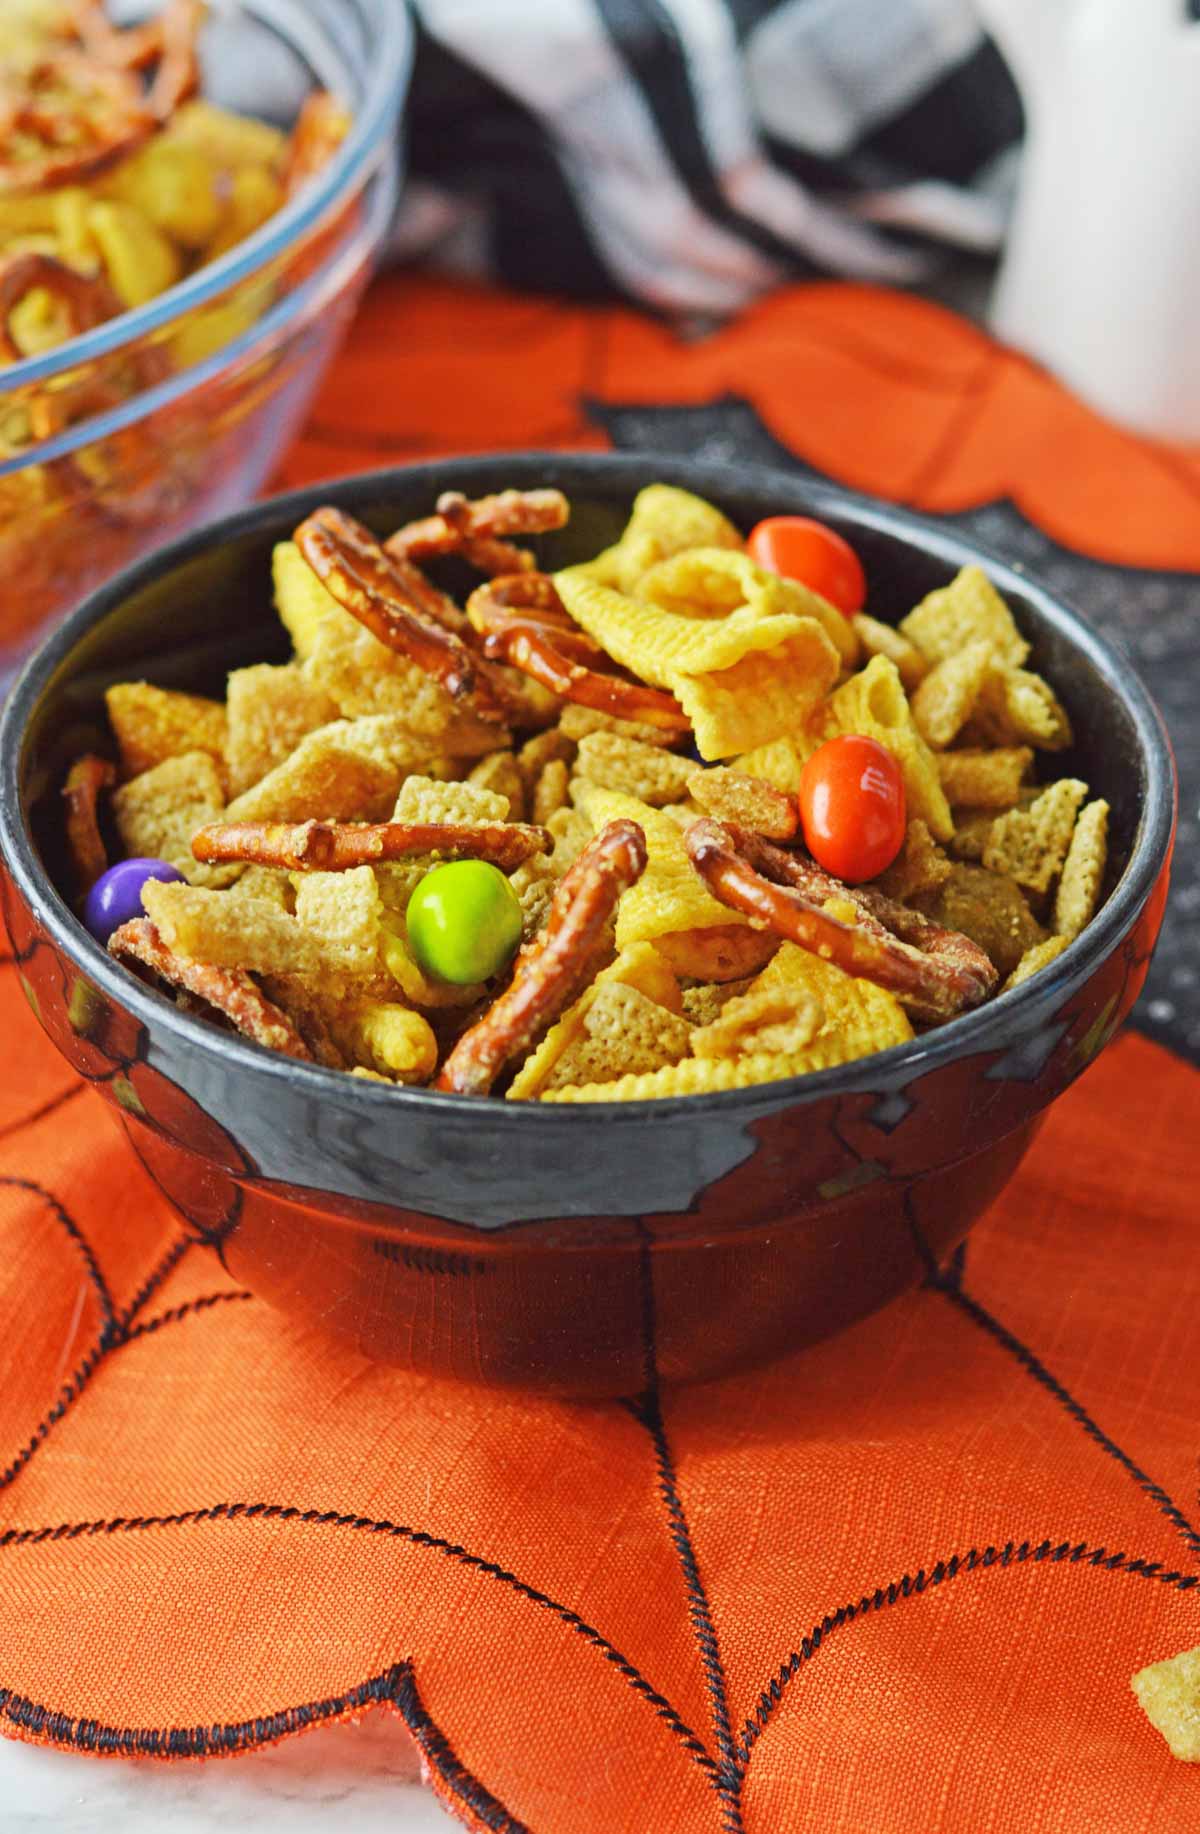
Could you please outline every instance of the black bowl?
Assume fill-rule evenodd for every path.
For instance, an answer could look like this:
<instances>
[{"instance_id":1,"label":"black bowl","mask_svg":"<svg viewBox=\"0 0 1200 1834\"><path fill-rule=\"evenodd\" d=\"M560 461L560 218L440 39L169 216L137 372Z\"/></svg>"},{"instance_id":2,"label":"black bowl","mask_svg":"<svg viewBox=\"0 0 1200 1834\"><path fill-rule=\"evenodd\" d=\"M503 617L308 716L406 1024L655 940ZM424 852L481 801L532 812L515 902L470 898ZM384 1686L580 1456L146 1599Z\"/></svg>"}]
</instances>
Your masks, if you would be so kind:
<instances>
[{"instance_id":1,"label":"black bowl","mask_svg":"<svg viewBox=\"0 0 1200 1834\"><path fill-rule=\"evenodd\" d=\"M41 1023L68 1060L104 1092L148 1174L233 1273L266 1300L313 1319L376 1358L471 1379L605 1395L639 1390L652 1353L664 1378L703 1378L794 1348L844 1326L919 1280L956 1246L1014 1172L1050 1102L1078 1076L1126 1016L1139 991L1161 920L1174 816L1173 762L1158 714L1126 662L1076 614L1004 563L909 515L780 473L609 455L487 456L385 472L279 498L175 544L97 591L44 646L17 683L0 723L0 823L6 924ZM585 557L615 536L639 487L661 478L711 497L744 529L767 512L812 512L844 531L865 561L874 612L895 618L970 560L986 565L1072 715L1077 748L1054 764L1082 776L1113 805L1108 901L1087 931L1033 981L922 1039L825 1073L719 1095L586 1107L515 1104L384 1087L277 1056L189 1017L115 965L84 930L60 892L60 782L67 760L101 734L104 686L127 677L220 692L224 669L285 654L270 604L269 549L322 499L343 505L381 531L424 512L440 490L560 485L574 505L570 527L542 542L547 565Z\"/></svg>"}]
</instances>

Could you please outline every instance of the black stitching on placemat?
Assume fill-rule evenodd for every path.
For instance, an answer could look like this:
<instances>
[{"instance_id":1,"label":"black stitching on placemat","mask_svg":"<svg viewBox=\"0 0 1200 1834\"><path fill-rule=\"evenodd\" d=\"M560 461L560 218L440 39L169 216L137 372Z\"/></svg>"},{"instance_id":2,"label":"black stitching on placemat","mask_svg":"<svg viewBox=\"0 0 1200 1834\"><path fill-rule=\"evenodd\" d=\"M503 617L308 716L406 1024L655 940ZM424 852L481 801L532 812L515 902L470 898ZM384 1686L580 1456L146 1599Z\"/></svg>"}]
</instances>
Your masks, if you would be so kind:
<instances>
[{"instance_id":1,"label":"black stitching on placemat","mask_svg":"<svg viewBox=\"0 0 1200 1834\"><path fill-rule=\"evenodd\" d=\"M194 1238L185 1234L176 1238L157 1263L120 1315L119 1325L125 1331L145 1305L179 1264L185 1254L194 1244Z\"/></svg>"},{"instance_id":2,"label":"black stitching on placemat","mask_svg":"<svg viewBox=\"0 0 1200 1834\"><path fill-rule=\"evenodd\" d=\"M336 1527L384 1535L443 1554L502 1583L542 1609L547 1610L590 1644L620 1673L632 1690L651 1706L701 1768L711 1774L717 1769L701 1741L662 1694L653 1688L634 1663L583 1618L506 1569L440 1537L404 1525L345 1512L257 1502L253 1503L223 1503L165 1515L100 1519L23 1529L12 1527L0 1531L0 1549L97 1536L249 1519Z\"/></svg>"},{"instance_id":3,"label":"black stitching on placemat","mask_svg":"<svg viewBox=\"0 0 1200 1834\"><path fill-rule=\"evenodd\" d=\"M49 1117L87 1089L87 1082L76 1081L29 1113L0 1127L0 1141L5 1139Z\"/></svg>"},{"instance_id":4,"label":"black stitching on placemat","mask_svg":"<svg viewBox=\"0 0 1200 1834\"><path fill-rule=\"evenodd\" d=\"M180 1758L230 1755L258 1747L374 1705L391 1705L405 1721L426 1758L454 1794L495 1834L529 1834L528 1830L467 1770L424 1706L417 1689L411 1663L403 1662L343 1693L245 1721L225 1725L165 1728L120 1728L92 1719L77 1719L34 1702L12 1690L0 1688L0 1716L11 1725L51 1743L91 1754Z\"/></svg>"},{"instance_id":5,"label":"black stitching on placemat","mask_svg":"<svg viewBox=\"0 0 1200 1834\"><path fill-rule=\"evenodd\" d=\"M654 1448L659 1492L666 1509L670 1536L679 1561L688 1601L688 1615L697 1645L711 1709L719 1765L714 1770L713 1783L723 1802L723 1822L729 1834L743 1834L740 1774L728 1706L728 1688L715 1627L679 1491L678 1481L663 1418L657 1357L657 1337L650 1241L644 1223L637 1223L641 1240L639 1273L642 1285L642 1324L645 1385L642 1393L625 1404L650 1435Z\"/></svg>"},{"instance_id":6,"label":"black stitching on placemat","mask_svg":"<svg viewBox=\"0 0 1200 1834\"><path fill-rule=\"evenodd\" d=\"M1120 1465L1178 1531L1192 1552L1200 1555L1200 1533L1164 1489L1150 1478L1097 1423L1082 1405L1021 1340L966 1291L940 1273L931 1277L930 1284L967 1315L979 1327L1009 1351L1030 1376L1050 1393L1093 1441Z\"/></svg>"},{"instance_id":7,"label":"black stitching on placemat","mask_svg":"<svg viewBox=\"0 0 1200 1834\"><path fill-rule=\"evenodd\" d=\"M70 1410L99 1368L113 1352L136 1338L156 1332L165 1325L178 1322L191 1314L204 1312L225 1301L250 1299L253 1295L241 1290L220 1292L199 1297L164 1312L132 1328L121 1325L116 1335L101 1338L93 1345L61 1391L58 1398L34 1431L29 1441L0 1474L0 1490L7 1488L23 1470L54 1427Z\"/></svg>"},{"instance_id":8,"label":"black stitching on placemat","mask_svg":"<svg viewBox=\"0 0 1200 1834\"><path fill-rule=\"evenodd\" d=\"M41 1199L53 1213L80 1252L99 1301L107 1333L112 1334L118 1326L112 1296L95 1254L79 1226L58 1198L34 1181L15 1175L2 1175L0 1179L0 1186L25 1190Z\"/></svg>"},{"instance_id":9,"label":"black stitching on placemat","mask_svg":"<svg viewBox=\"0 0 1200 1834\"><path fill-rule=\"evenodd\" d=\"M398 1665L393 1699L427 1761L437 1769L444 1782L486 1827L498 1834L531 1834L525 1824L517 1820L480 1781L464 1767L445 1736L429 1717L417 1690L411 1664Z\"/></svg>"},{"instance_id":10,"label":"black stitching on placemat","mask_svg":"<svg viewBox=\"0 0 1200 1834\"><path fill-rule=\"evenodd\" d=\"M1047 1538L1036 1544L1007 1542L1001 1549L991 1546L937 1562L929 1572L922 1568L826 1615L778 1668L743 1727L738 1750L743 1769L790 1681L817 1653L832 1633L858 1618L935 1589L964 1573L998 1566L1004 1568L1032 1563L1078 1564L1148 1579L1187 1593L1200 1587L1200 1575L1163 1569L1162 1563L1066 1541L1055 1544Z\"/></svg>"}]
</instances>

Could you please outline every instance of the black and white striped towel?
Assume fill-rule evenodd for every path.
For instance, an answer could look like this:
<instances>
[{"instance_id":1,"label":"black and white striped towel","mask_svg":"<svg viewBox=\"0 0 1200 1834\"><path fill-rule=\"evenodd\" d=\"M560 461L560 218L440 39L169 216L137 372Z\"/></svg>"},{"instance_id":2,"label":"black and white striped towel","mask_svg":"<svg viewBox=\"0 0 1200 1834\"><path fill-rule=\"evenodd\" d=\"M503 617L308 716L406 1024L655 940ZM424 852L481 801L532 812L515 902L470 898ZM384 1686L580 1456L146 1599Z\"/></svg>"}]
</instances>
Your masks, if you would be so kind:
<instances>
[{"instance_id":1,"label":"black and white striped towel","mask_svg":"<svg viewBox=\"0 0 1200 1834\"><path fill-rule=\"evenodd\" d=\"M901 282L921 279L946 247L989 252L999 245L1023 120L1015 86L968 0L415 0L419 45L407 123L411 170L395 243L398 254L428 254L467 271L489 271L516 285L598 297L616 292L671 312L725 314L780 280L819 273Z\"/></svg>"}]
</instances>

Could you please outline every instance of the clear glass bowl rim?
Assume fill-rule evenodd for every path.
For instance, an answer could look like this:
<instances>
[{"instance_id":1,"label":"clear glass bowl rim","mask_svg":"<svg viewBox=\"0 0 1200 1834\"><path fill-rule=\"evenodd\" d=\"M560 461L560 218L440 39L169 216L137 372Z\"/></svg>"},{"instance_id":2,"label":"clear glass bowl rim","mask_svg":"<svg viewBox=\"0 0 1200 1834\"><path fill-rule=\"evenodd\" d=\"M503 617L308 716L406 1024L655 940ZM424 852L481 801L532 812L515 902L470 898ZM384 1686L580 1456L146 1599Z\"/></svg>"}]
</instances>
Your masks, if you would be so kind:
<instances>
[{"instance_id":1,"label":"clear glass bowl rim","mask_svg":"<svg viewBox=\"0 0 1200 1834\"><path fill-rule=\"evenodd\" d=\"M414 34L407 8L400 0L350 0L372 34L366 87L347 140L317 178L258 231L216 261L145 304L43 354L0 369L0 392L8 394L87 364L172 323L187 312L214 299L289 251L345 198L368 181L377 162L393 140L411 72ZM256 13L295 43L288 22L303 13L303 0L254 0ZM21 456L26 463L35 463L42 449L34 446Z\"/></svg>"}]
</instances>

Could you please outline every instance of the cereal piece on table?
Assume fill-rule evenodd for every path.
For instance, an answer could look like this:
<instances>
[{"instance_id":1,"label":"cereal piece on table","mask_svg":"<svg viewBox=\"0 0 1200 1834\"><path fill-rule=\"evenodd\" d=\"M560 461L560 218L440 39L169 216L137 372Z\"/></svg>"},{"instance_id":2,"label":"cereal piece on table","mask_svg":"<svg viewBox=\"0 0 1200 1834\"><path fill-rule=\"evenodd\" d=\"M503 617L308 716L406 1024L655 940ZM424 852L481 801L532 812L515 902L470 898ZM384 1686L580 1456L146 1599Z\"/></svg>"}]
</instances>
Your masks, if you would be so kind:
<instances>
[{"instance_id":1,"label":"cereal piece on table","mask_svg":"<svg viewBox=\"0 0 1200 1834\"><path fill-rule=\"evenodd\" d=\"M1045 939L1045 932L1035 918L1019 885L1010 877L971 864L955 862L952 875L932 892L913 899L915 907L943 927L961 932L985 952L1001 976L1011 974L1026 951Z\"/></svg>"},{"instance_id":2,"label":"cereal piece on table","mask_svg":"<svg viewBox=\"0 0 1200 1834\"><path fill-rule=\"evenodd\" d=\"M551 759L543 768L534 787L533 796L533 817L535 824L544 826L552 816L570 805L569 771L566 763L560 759Z\"/></svg>"},{"instance_id":3,"label":"cereal piece on table","mask_svg":"<svg viewBox=\"0 0 1200 1834\"><path fill-rule=\"evenodd\" d=\"M652 746L605 731L597 731L580 740L574 773L607 787L627 792L654 807L677 801L685 795L688 778L696 770L693 762L659 746Z\"/></svg>"},{"instance_id":4,"label":"cereal piece on table","mask_svg":"<svg viewBox=\"0 0 1200 1834\"><path fill-rule=\"evenodd\" d=\"M702 983L682 989L681 997L684 1014L694 1028L699 1029L710 1025L719 1015L730 1000L746 992L753 984L753 976L724 983Z\"/></svg>"},{"instance_id":5,"label":"cereal piece on table","mask_svg":"<svg viewBox=\"0 0 1200 1834\"><path fill-rule=\"evenodd\" d=\"M225 761L231 797L240 795L289 757L306 734L336 720L340 712L330 696L307 680L298 664L276 665L258 664L230 672L227 683Z\"/></svg>"},{"instance_id":6,"label":"cereal piece on table","mask_svg":"<svg viewBox=\"0 0 1200 1834\"><path fill-rule=\"evenodd\" d=\"M1063 935L1053 935L1027 949L999 991L1006 992L1022 984L1057 958L1068 945L1070 939Z\"/></svg>"},{"instance_id":7,"label":"cereal piece on table","mask_svg":"<svg viewBox=\"0 0 1200 1834\"><path fill-rule=\"evenodd\" d=\"M1017 803L1023 782L1033 763L1033 750L1027 746L991 749L971 748L941 753L937 756L936 763L942 787L952 807L967 806L974 810L983 809L1002 811L1010 809Z\"/></svg>"},{"instance_id":8,"label":"cereal piece on table","mask_svg":"<svg viewBox=\"0 0 1200 1834\"><path fill-rule=\"evenodd\" d=\"M514 1076L506 1097L511 1100L530 1099L546 1086L562 1056L583 1035L584 1021L601 989L615 983L635 990L668 1018L682 1017L682 1001L678 983L671 970L651 944L638 943L620 954L616 960L601 970L563 1015L551 1027Z\"/></svg>"},{"instance_id":9,"label":"cereal piece on table","mask_svg":"<svg viewBox=\"0 0 1200 1834\"><path fill-rule=\"evenodd\" d=\"M526 796L525 781L516 757L509 750L494 750L474 765L467 779L468 784L493 793L507 802L506 820L523 821L526 815Z\"/></svg>"},{"instance_id":10,"label":"cereal piece on table","mask_svg":"<svg viewBox=\"0 0 1200 1834\"><path fill-rule=\"evenodd\" d=\"M303 666L306 679L330 698L342 716L352 718L385 713L404 718L416 741L424 742L429 748L461 756L475 756L494 750L505 736L503 727L479 719L469 707L457 705L440 683L406 656L389 647L335 603L333 612L317 623Z\"/></svg>"},{"instance_id":11,"label":"cereal piece on table","mask_svg":"<svg viewBox=\"0 0 1200 1834\"><path fill-rule=\"evenodd\" d=\"M690 863L681 829L665 814L620 791L606 789L586 781L577 781L575 790L577 805L596 831L612 820L625 819L636 822L645 834L648 858L645 871L622 897L617 916L617 948L622 952L635 942L655 940L670 933L702 930L715 925L725 934L731 926L731 913L706 890ZM716 978L697 974L694 978Z\"/></svg>"},{"instance_id":12,"label":"cereal piece on table","mask_svg":"<svg viewBox=\"0 0 1200 1834\"><path fill-rule=\"evenodd\" d=\"M1041 750L1055 751L1067 748L1072 742L1072 731L1068 716L1050 686L1038 675L1026 670L1006 667L994 669L984 687L964 733L972 742L1002 746L1031 745Z\"/></svg>"},{"instance_id":13,"label":"cereal piece on table","mask_svg":"<svg viewBox=\"0 0 1200 1834\"><path fill-rule=\"evenodd\" d=\"M908 824L904 843L896 860L872 882L887 896L902 902L917 894L934 890L951 875L951 863L942 849L933 839L924 821L914 820Z\"/></svg>"},{"instance_id":14,"label":"cereal piece on table","mask_svg":"<svg viewBox=\"0 0 1200 1834\"><path fill-rule=\"evenodd\" d=\"M783 1054L801 1051L813 1042L823 1022L824 1010L819 998L807 988L780 983L749 991L730 1000L713 1020L691 1034L692 1054L700 1058L733 1057L751 1052Z\"/></svg>"},{"instance_id":15,"label":"cereal piece on table","mask_svg":"<svg viewBox=\"0 0 1200 1834\"><path fill-rule=\"evenodd\" d=\"M744 554L716 549L693 550L661 563L640 584L638 599L603 586L579 567L554 576L564 604L576 621L618 662L644 680L675 695L692 725L700 755L710 761L762 745L788 731L819 703L840 672L840 657L822 622L831 609L802 588L759 569ZM810 600L824 609L796 610Z\"/></svg>"},{"instance_id":16,"label":"cereal piece on table","mask_svg":"<svg viewBox=\"0 0 1200 1834\"><path fill-rule=\"evenodd\" d=\"M918 685L928 671L930 665L919 649L895 627L860 612L854 615L851 621L867 658L882 654L894 663L906 690L911 693Z\"/></svg>"},{"instance_id":17,"label":"cereal piece on table","mask_svg":"<svg viewBox=\"0 0 1200 1834\"><path fill-rule=\"evenodd\" d=\"M979 639L934 665L912 695L911 706L914 721L928 744L935 750L942 750L951 744L971 715L992 669L992 648L986 639Z\"/></svg>"},{"instance_id":18,"label":"cereal piece on table","mask_svg":"<svg viewBox=\"0 0 1200 1834\"><path fill-rule=\"evenodd\" d=\"M1005 601L978 565L965 566L948 586L930 592L899 625L900 633L919 649L929 662L936 663L958 654L966 646L981 639L988 642L997 660L1019 668L1028 655L1029 647L1020 634Z\"/></svg>"},{"instance_id":19,"label":"cereal piece on table","mask_svg":"<svg viewBox=\"0 0 1200 1834\"><path fill-rule=\"evenodd\" d=\"M700 547L742 549L742 536L721 512L701 498L679 488L659 483L644 487L636 496L628 523L617 543L588 564L600 579L623 592L633 592L643 574L660 561L683 551Z\"/></svg>"},{"instance_id":20,"label":"cereal piece on table","mask_svg":"<svg viewBox=\"0 0 1200 1834\"><path fill-rule=\"evenodd\" d=\"M826 739L846 733L866 735L884 745L896 757L904 777L908 817L921 819L939 842L948 839L954 830L950 808L940 780L936 758L917 727L895 665L884 656L874 656L865 669L851 677L829 697L821 728ZM748 768L748 760L742 759L742 768Z\"/></svg>"},{"instance_id":21,"label":"cereal piece on table","mask_svg":"<svg viewBox=\"0 0 1200 1834\"><path fill-rule=\"evenodd\" d=\"M683 802L664 805L662 813L668 816L683 830L705 815L706 811L690 797Z\"/></svg>"},{"instance_id":22,"label":"cereal piece on table","mask_svg":"<svg viewBox=\"0 0 1200 1834\"><path fill-rule=\"evenodd\" d=\"M785 841L794 838L799 826L799 810L794 798L764 779L726 768L713 768L694 772L686 780L693 802L705 813L749 829L770 839Z\"/></svg>"},{"instance_id":23,"label":"cereal piece on table","mask_svg":"<svg viewBox=\"0 0 1200 1834\"><path fill-rule=\"evenodd\" d=\"M421 761L412 755L411 739L400 727L400 745L390 724L393 716L383 715L352 721L336 721L307 734L287 758L231 802L225 816L231 822L380 819L389 814L406 769Z\"/></svg>"},{"instance_id":24,"label":"cereal piece on table","mask_svg":"<svg viewBox=\"0 0 1200 1834\"><path fill-rule=\"evenodd\" d=\"M123 778L130 778L156 766L168 758L195 751L206 751L223 767L227 724L225 708L217 701L190 694L161 689L143 681L118 683L106 691L105 699L109 720L117 743Z\"/></svg>"},{"instance_id":25,"label":"cereal piece on table","mask_svg":"<svg viewBox=\"0 0 1200 1834\"><path fill-rule=\"evenodd\" d=\"M542 1085L543 1091L573 1084L609 1081L623 1075L650 1072L687 1057L691 1033L687 1022L626 983L612 980L596 987L577 1036L571 1040Z\"/></svg>"},{"instance_id":26,"label":"cereal piece on table","mask_svg":"<svg viewBox=\"0 0 1200 1834\"><path fill-rule=\"evenodd\" d=\"M570 766L577 753L577 742L564 731L560 720L559 726L548 728L525 741L516 754L516 762L528 794L532 793L533 788L544 766L553 759L561 759ZM562 719L570 710L585 715L589 710L581 708L573 708L569 702L563 710Z\"/></svg>"},{"instance_id":27,"label":"cereal piece on table","mask_svg":"<svg viewBox=\"0 0 1200 1834\"><path fill-rule=\"evenodd\" d=\"M1071 842L1078 812L1087 794L1087 785L1078 779L1063 778L1046 787L1028 809L1016 809L996 818L983 854L983 866L994 872L1006 874L1027 890L1039 894L1046 892L1061 870Z\"/></svg>"},{"instance_id":28,"label":"cereal piece on table","mask_svg":"<svg viewBox=\"0 0 1200 1834\"><path fill-rule=\"evenodd\" d=\"M298 659L305 660L312 652L316 643L317 634L324 620L334 614L347 615L311 569L294 542L288 541L275 545L272 562L275 608L292 640Z\"/></svg>"},{"instance_id":29,"label":"cereal piece on table","mask_svg":"<svg viewBox=\"0 0 1200 1834\"><path fill-rule=\"evenodd\" d=\"M295 895L295 919L319 936L331 958L348 973L367 973L376 965L381 937L382 901L371 866L365 865L343 872L309 872L298 879Z\"/></svg>"},{"instance_id":30,"label":"cereal piece on table","mask_svg":"<svg viewBox=\"0 0 1200 1834\"><path fill-rule=\"evenodd\" d=\"M1102 798L1085 805L1079 814L1063 866L1055 901L1054 929L1059 934L1072 940L1087 926L1096 910L1107 861L1107 834L1109 806Z\"/></svg>"},{"instance_id":31,"label":"cereal piece on table","mask_svg":"<svg viewBox=\"0 0 1200 1834\"><path fill-rule=\"evenodd\" d=\"M317 977L331 972L333 961L320 936L267 900L230 897L222 893L184 885L148 881L143 891L143 905L167 947L182 957L251 972L304 974Z\"/></svg>"},{"instance_id":32,"label":"cereal piece on table","mask_svg":"<svg viewBox=\"0 0 1200 1834\"><path fill-rule=\"evenodd\" d=\"M191 840L196 831L222 814L225 792L214 759L208 751L195 751L171 757L119 787L112 797L114 819L127 856L159 858L176 868L192 885L214 888L231 884L240 875L240 865L201 865L192 855Z\"/></svg>"},{"instance_id":33,"label":"cereal piece on table","mask_svg":"<svg viewBox=\"0 0 1200 1834\"><path fill-rule=\"evenodd\" d=\"M576 743L593 732L610 732L639 742L669 749L675 741L674 734L643 722L625 720L598 710L569 702L563 706L556 730L562 738Z\"/></svg>"},{"instance_id":34,"label":"cereal piece on table","mask_svg":"<svg viewBox=\"0 0 1200 1834\"><path fill-rule=\"evenodd\" d=\"M1173 1756L1185 1762L1200 1763L1200 1646L1145 1667L1132 1677L1131 1686L1140 1705L1153 1726L1162 1734Z\"/></svg>"}]
</instances>

